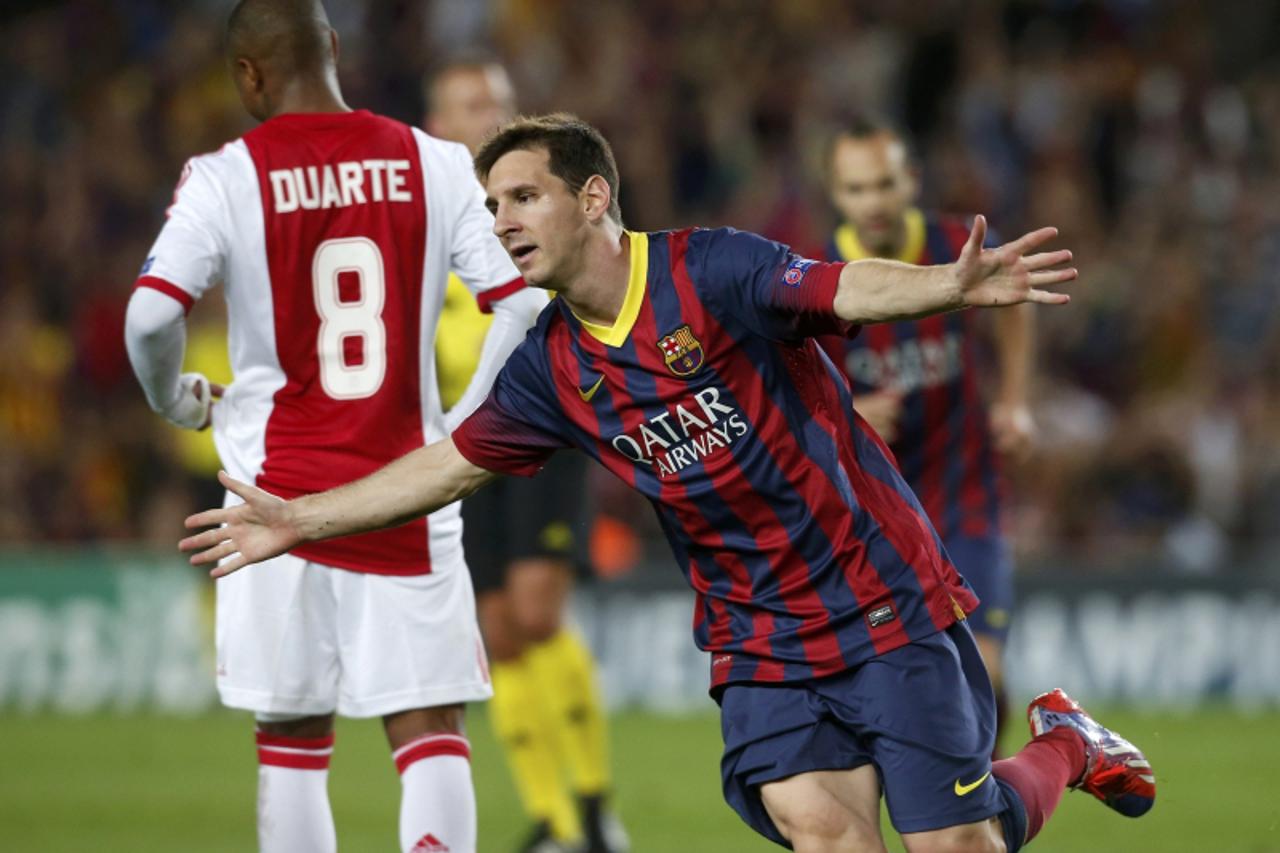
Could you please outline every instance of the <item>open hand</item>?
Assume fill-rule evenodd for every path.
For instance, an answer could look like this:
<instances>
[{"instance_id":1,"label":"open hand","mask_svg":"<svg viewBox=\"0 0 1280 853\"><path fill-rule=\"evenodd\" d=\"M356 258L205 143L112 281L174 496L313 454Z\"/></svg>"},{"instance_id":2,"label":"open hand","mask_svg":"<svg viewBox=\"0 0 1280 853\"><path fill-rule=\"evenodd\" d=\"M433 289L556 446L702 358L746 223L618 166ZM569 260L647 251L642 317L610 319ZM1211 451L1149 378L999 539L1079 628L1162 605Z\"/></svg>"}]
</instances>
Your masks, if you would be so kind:
<instances>
[{"instance_id":1,"label":"open hand","mask_svg":"<svg viewBox=\"0 0 1280 853\"><path fill-rule=\"evenodd\" d=\"M1079 272L1074 268L1057 268L1072 259L1072 253L1068 250L1028 254L1058 235L1058 229L1051 227L1038 229L1002 246L992 249L983 249L987 228L985 217L978 215L975 219L968 239L954 265L954 272L965 306L995 307L1030 302L1055 305L1068 303L1071 298L1066 294L1040 289L1074 280Z\"/></svg>"},{"instance_id":2,"label":"open hand","mask_svg":"<svg viewBox=\"0 0 1280 853\"><path fill-rule=\"evenodd\" d=\"M231 558L209 571L213 578L223 577L248 565L282 554L300 542L301 538L292 523L288 502L255 487L236 480L222 470L217 477L223 486L244 500L243 504L225 508L209 510L188 516L184 525L189 529L218 525L212 529L187 537L179 542L179 550L194 553L189 560L195 566L215 564L224 558Z\"/></svg>"}]
</instances>

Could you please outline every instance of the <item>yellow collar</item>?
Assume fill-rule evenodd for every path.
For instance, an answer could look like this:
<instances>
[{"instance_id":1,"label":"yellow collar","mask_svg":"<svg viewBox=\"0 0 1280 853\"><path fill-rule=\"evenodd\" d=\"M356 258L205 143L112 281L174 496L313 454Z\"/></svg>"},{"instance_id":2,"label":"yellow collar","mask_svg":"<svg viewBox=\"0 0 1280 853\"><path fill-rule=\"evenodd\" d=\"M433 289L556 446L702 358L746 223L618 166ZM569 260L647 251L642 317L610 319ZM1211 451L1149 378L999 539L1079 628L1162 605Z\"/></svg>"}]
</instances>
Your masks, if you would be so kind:
<instances>
[{"instance_id":1,"label":"yellow collar","mask_svg":"<svg viewBox=\"0 0 1280 853\"><path fill-rule=\"evenodd\" d=\"M607 326L591 323L579 317L579 321L584 329L595 338L607 346L619 347L626 341L637 319L645 293L648 263L648 233L627 231L629 239L630 269L626 295L618 316L612 325Z\"/></svg>"},{"instance_id":2,"label":"yellow collar","mask_svg":"<svg viewBox=\"0 0 1280 853\"><path fill-rule=\"evenodd\" d=\"M926 232L923 214L918 209L911 208L904 215L906 236L902 249L895 260L915 264L920 262L925 245ZM873 256L861 243L852 225L846 223L839 226L835 234L836 246L844 261L862 260Z\"/></svg>"}]
</instances>

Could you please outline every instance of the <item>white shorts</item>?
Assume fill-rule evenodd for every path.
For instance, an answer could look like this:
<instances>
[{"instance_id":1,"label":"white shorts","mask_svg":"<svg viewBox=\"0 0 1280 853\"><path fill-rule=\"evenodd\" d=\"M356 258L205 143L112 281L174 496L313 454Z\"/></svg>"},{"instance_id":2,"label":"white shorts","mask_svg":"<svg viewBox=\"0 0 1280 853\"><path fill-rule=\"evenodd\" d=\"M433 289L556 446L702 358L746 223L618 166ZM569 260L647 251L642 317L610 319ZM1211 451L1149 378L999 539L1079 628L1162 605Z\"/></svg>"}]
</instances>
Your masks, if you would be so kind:
<instances>
[{"instance_id":1,"label":"white shorts","mask_svg":"<svg viewBox=\"0 0 1280 853\"><path fill-rule=\"evenodd\" d=\"M428 574L406 577L356 573L311 562L286 554L217 580L216 650L218 691L224 705L267 715L319 715L334 712L350 717L375 717L406 710L488 699L492 694L486 658L477 623L470 575L461 556Z\"/></svg>"}]
</instances>

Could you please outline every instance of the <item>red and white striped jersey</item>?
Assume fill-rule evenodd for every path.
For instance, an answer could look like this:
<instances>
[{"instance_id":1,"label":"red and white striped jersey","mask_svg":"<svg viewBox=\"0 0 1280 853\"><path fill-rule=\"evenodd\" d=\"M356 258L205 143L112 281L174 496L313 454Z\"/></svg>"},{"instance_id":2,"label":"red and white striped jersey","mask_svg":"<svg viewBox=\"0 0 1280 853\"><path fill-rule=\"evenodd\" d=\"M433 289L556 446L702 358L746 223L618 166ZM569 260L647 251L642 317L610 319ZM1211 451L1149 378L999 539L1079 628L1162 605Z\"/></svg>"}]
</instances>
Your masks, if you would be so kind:
<instances>
[{"instance_id":1,"label":"red and white striped jersey","mask_svg":"<svg viewBox=\"0 0 1280 853\"><path fill-rule=\"evenodd\" d=\"M214 436L223 464L232 475L285 498L326 489L363 476L411 450L445 435L436 383L432 341L450 269L474 292L493 302L524 284L492 232L493 223L466 149L366 111L335 114L278 115L217 152L193 158L184 169L167 220L144 265L138 286L157 289L189 306L214 284L223 281L228 305L230 354L235 380L214 412ZM399 528L298 547L298 556L344 569L387 574L421 574L459 549L461 524L456 505Z\"/></svg>"}]
</instances>

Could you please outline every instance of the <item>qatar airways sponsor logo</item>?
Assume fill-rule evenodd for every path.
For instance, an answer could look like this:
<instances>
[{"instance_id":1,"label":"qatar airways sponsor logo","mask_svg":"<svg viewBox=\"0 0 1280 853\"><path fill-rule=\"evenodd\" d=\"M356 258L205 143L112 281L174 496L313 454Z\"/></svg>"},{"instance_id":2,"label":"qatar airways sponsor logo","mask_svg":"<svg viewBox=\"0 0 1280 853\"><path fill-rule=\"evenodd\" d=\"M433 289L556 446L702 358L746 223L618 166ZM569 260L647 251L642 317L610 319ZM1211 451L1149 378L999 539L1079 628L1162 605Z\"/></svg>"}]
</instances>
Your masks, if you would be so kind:
<instances>
[{"instance_id":1,"label":"qatar airways sponsor logo","mask_svg":"<svg viewBox=\"0 0 1280 853\"><path fill-rule=\"evenodd\" d=\"M280 214L303 210L329 209L373 202L410 202L414 198L407 188L410 165L408 160L369 159L273 170L268 175L271 186L275 213Z\"/></svg>"},{"instance_id":2,"label":"qatar airways sponsor logo","mask_svg":"<svg viewBox=\"0 0 1280 853\"><path fill-rule=\"evenodd\" d=\"M696 392L689 404L681 403L643 422L633 431L615 436L610 440L614 449L628 459L654 468L660 478L669 476L717 452L728 448L750 431L747 420L735 407L721 402L719 388L709 387Z\"/></svg>"},{"instance_id":3,"label":"qatar airways sponsor logo","mask_svg":"<svg viewBox=\"0 0 1280 853\"><path fill-rule=\"evenodd\" d=\"M961 375L964 365L964 344L962 334L952 331L939 338L905 341L881 351L863 347L851 350L846 357L846 366L849 376L857 382L876 388L892 388L908 393L949 383Z\"/></svg>"}]
</instances>

